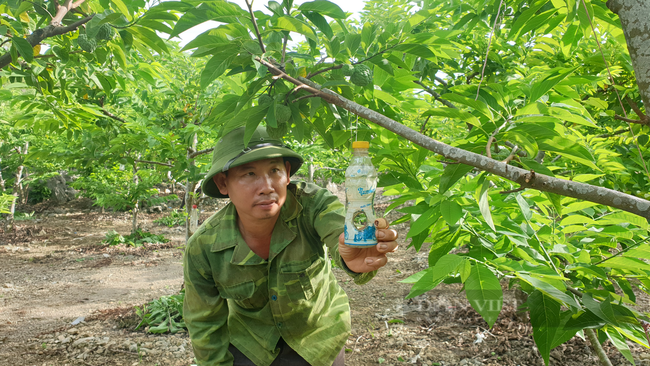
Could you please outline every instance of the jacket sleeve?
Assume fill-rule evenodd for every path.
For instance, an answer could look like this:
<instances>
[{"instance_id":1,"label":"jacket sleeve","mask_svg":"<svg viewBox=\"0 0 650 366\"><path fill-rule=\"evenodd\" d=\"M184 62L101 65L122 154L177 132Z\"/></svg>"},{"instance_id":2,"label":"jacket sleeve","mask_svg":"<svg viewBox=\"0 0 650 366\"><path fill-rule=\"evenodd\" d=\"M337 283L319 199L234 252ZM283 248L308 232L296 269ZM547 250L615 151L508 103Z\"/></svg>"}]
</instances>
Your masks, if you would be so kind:
<instances>
[{"instance_id":1,"label":"jacket sleeve","mask_svg":"<svg viewBox=\"0 0 650 366\"><path fill-rule=\"evenodd\" d=\"M196 241L189 241L184 258L184 268L185 296L183 310L184 319L189 332L198 366L233 366L233 355L228 351L229 343L229 332L227 327L228 311L227 301L221 297L218 290L213 281L209 264Z\"/></svg>"},{"instance_id":2,"label":"jacket sleeve","mask_svg":"<svg viewBox=\"0 0 650 366\"><path fill-rule=\"evenodd\" d=\"M339 244L339 236L343 232L345 219L345 208L338 198L325 189L320 188L313 197L314 201L310 206L313 217L313 221L314 228L327 247L330 254L338 267L344 270L353 279L355 283L360 285L368 282L376 275L377 271L365 273L357 273L350 270L340 256L338 248Z\"/></svg>"}]
</instances>

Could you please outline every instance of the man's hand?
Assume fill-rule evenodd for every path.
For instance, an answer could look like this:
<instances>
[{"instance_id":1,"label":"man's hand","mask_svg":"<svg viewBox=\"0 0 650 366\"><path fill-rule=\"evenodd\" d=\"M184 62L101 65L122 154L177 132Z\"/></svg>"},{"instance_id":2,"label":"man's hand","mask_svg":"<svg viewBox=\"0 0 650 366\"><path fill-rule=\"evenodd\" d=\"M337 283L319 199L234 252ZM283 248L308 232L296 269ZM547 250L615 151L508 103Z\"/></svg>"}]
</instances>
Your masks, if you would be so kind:
<instances>
[{"instance_id":1,"label":"man's hand","mask_svg":"<svg viewBox=\"0 0 650 366\"><path fill-rule=\"evenodd\" d=\"M379 225L376 231L376 235L378 242L377 246L367 247L355 247L344 245L344 233L339 236L339 252L341 257L351 271L358 273L364 273L373 271L379 269L387 263L386 253L393 252L397 249L398 245L396 241L398 235L396 231L388 228L387 220L379 219L377 221L383 222L385 226Z\"/></svg>"}]
</instances>

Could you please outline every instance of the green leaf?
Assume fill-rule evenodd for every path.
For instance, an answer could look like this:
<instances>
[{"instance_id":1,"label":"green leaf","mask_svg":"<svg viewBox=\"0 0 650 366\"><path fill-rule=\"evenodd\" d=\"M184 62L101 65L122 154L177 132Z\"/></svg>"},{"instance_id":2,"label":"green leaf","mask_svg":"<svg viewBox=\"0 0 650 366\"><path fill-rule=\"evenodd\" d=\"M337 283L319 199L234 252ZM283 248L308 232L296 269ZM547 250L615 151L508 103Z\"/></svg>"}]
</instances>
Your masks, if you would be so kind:
<instances>
[{"instance_id":1,"label":"green leaf","mask_svg":"<svg viewBox=\"0 0 650 366\"><path fill-rule=\"evenodd\" d=\"M466 175L469 172L474 168L468 165L460 164L448 164L444 169L442 176L440 177L439 194L442 195L448 190L456 184L456 182Z\"/></svg>"},{"instance_id":2,"label":"green leaf","mask_svg":"<svg viewBox=\"0 0 650 366\"><path fill-rule=\"evenodd\" d=\"M556 85L574 72L578 68L565 69L562 69L550 75L540 82L536 83L532 86L530 96L529 103L535 103L540 97L544 95Z\"/></svg>"},{"instance_id":3,"label":"green leaf","mask_svg":"<svg viewBox=\"0 0 650 366\"><path fill-rule=\"evenodd\" d=\"M616 329L611 327L606 327L605 332L613 345L615 346L628 361L634 365L635 365L634 359L631 352L629 347L626 342L623 336Z\"/></svg>"},{"instance_id":4,"label":"green leaf","mask_svg":"<svg viewBox=\"0 0 650 366\"><path fill-rule=\"evenodd\" d=\"M488 226L494 231L496 231L496 229L492 219L491 211L489 201L489 196L488 194L490 181L486 179L483 182L479 196L478 203L480 212Z\"/></svg>"},{"instance_id":5,"label":"green leaf","mask_svg":"<svg viewBox=\"0 0 650 366\"><path fill-rule=\"evenodd\" d=\"M346 15L340 7L334 3L324 0L316 0L318 1L306 2L301 4L298 8L298 10L303 11L311 11L337 19L345 19Z\"/></svg>"},{"instance_id":6,"label":"green leaf","mask_svg":"<svg viewBox=\"0 0 650 366\"><path fill-rule=\"evenodd\" d=\"M246 12L238 6L232 3L224 1L216 1L212 2L204 2L195 9L187 10L183 16L178 21L175 25L173 31L169 37L172 38L195 26L210 20L225 23L237 23L240 16L248 16Z\"/></svg>"},{"instance_id":7,"label":"green leaf","mask_svg":"<svg viewBox=\"0 0 650 366\"><path fill-rule=\"evenodd\" d=\"M502 308L503 302L503 294L499 280L490 269L477 262L472 268L469 276L465 282L465 294L472 307L481 315L491 328L495 322Z\"/></svg>"},{"instance_id":8,"label":"green leaf","mask_svg":"<svg viewBox=\"0 0 650 366\"><path fill-rule=\"evenodd\" d=\"M535 16L538 10L548 2L546 1L539 1L529 8L521 13L516 19L511 28L508 37L510 39L516 39L519 35L523 27L530 22L530 19Z\"/></svg>"},{"instance_id":9,"label":"green leaf","mask_svg":"<svg viewBox=\"0 0 650 366\"><path fill-rule=\"evenodd\" d=\"M207 63L201 75L201 82L200 84L202 88L206 88L209 84L224 73L226 69L230 68L230 65L237 55L237 53L227 52L221 52L213 56Z\"/></svg>"},{"instance_id":10,"label":"green leaf","mask_svg":"<svg viewBox=\"0 0 650 366\"><path fill-rule=\"evenodd\" d=\"M238 114L235 118L237 121L244 119L246 128L245 130L244 143L247 147L251 138L257 127L265 116L267 112L267 106L255 106L244 111Z\"/></svg>"},{"instance_id":11,"label":"green leaf","mask_svg":"<svg viewBox=\"0 0 650 366\"><path fill-rule=\"evenodd\" d=\"M558 329L556 333L552 344L550 349L553 349L566 342L573 338L577 334L578 329L567 328L566 326L567 322L571 319L573 314L571 310L567 310L560 315L560 324L558 325Z\"/></svg>"},{"instance_id":12,"label":"green leaf","mask_svg":"<svg viewBox=\"0 0 650 366\"><path fill-rule=\"evenodd\" d=\"M434 61L436 60L435 54L426 45L420 44L410 44L402 43L393 48L393 50L403 52Z\"/></svg>"},{"instance_id":13,"label":"green leaf","mask_svg":"<svg viewBox=\"0 0 650 366\"><path fill-rule=\"evenodd\" d=\"M25 39L21 37L17 36L12 36L12 43L15 48L25 61L29 63L33 61L34 57L33 52L33 48L29 42Z\"/></svg>"},{"instance_id":14,"label":"green leaf","mask_svg":"<svg viewBox=\"0 0 650 366\"><path fill-rule=\"evenodd\" d=\"M639 259L619 256L609 259L602 263L598 264L599 267L611 268L618 269L627 270L639 273L646 271L650 271L650 264L647 263Z\"/></svg>"},{"instance_id":15,"label":"green leaf","mask_svg":"<svg viewBox=\"0 0 650 366\"><path fill-rule=\"evenodd\" d=\"M431 208L411 222L411 226L406 238L410 238L415 236L423 232L428 229L436 222L440 215L439 207L431 207Z\"/></svg>"},{"instance_id":16,"label":"green leaf","mask_svg":"<svg viewBox=\"0 0 650 366\"><path fill-rule=\"evenodd\" d=\"M414 284L406 298L409 299L420 295L434 288L451 273L455 271L462 262L467 259L453 254L449 254L442 257L435 266L422 272L424 272L420 279Z\"/></svg>"},{"instance_id":17,"label":"green leaf","mask_svg":"<svg viewBox=\"0 0 650 366\"><path fill-rule=\"evenodd\" d=\"M647 219L637 215L627 212L623 211L619 211L603 217L597 221L599 225L625 224L627 223L635 225L643 229L648 229L648 223Z\"/></svg>"},{"instance_id":18,"label":"green leaf","mask_svg":"<svg viewBox=\"0 0 650 366\"><path fill-rule=\"evenodd\" d=\"M111 0L111 1L121 13L130 19L130 14L127 7L126 6L122 0Z\"/></svg>"},{"instance_id":19,"label":"green leaf","mask_svg":"<svg viewBox=\"0 0 650 366\"><path fill-rule=\"evenodd\" d=\"M451 234L437 240L431 245L430 250L428 257L428 261L429 267L433 267L442 257L448 254L450 250L454 247L461 234L462 230L457 230L455 233ZM446 238L449 237L449 239Z\"/></svg>"},{"instance_id":20,"label":"green leaf","mask_svg":"<svg viewBox=\"0 0 650 366\"><path fill-rule=\"evenodd\" d=\"M560 323L560 304L540 291L537 290L529 295L527 302L530 313L530 319L533 330L533 337L541 355L546 365L549 365L549 356L558 327Z\"/></svg>"},{"instance_id":21,"label":"green leaf","mask_svg":"<svg viewBox=\"0 0 650 366\"><path fill-rule=\"evenodd\" d=\"M457 202L450 200L443 200L440 204L440 211L444 219L448 224L453 226L457 224L458 220L462 217L463 213L461 206Z\"/></svg>"},{"instance_id":22,"label":"green leaf","mask_svg":"<svg viewBox=\"0 0 650 366\"><path fill-rule=\"evenodd\" d=\"M480 127L481 125L480 121L476 117L469 113L452 108L445 107L443 108L436 108L428 110L422 114L423 117L432 116L437 116L450 118L465 122L476 127Z\"/></svg>"},{"instance_id":23,"label":"green leaf","mask_svg":"<svg viewBox=\"0 0 650 366\"><path fill-rule=\"evenodd\" d=\"M527 274L519 273L518 271L515 275L526 282L530 285L539 290L543 292L547 295L559 301L561 301L565 304L577 308L581 308L572 296L570 296L552 285L537 278L531 276Z\"/></svg>"},{"instance_id":24,"label":"green leaf","mask_svg":"<svg viewBox=\"0 0 650 366\"><path fill-rule=\"evenodd\" d=\"M609 297L600 303L596 302L588 292L582 296L582 301L586 308L588 309L600 318L615 326L619 326L619 324L614 313L611 302L611 297Z\"/></svg>"},{"instance_id":25,"label":"green leaf","mask_svg":"<svg viewBox=\"0 0 650 366\"><path fill-rule=\"evenodd\" d=\"M303 11L302 14L306 17L324 34L325 34L328 39L331 39L334 35L332 29L325 18L319 14L320 13Z\"/></svg>"},{"instance_id":26,"label":"green leaf","mask_svg":"<svg viewBox=\"0 0 650 366\"><path fill-rule=\"evenodd\" d=\"M293 17L284 16L279 18L278 17L276 28L295 32L301 34L314 41L314 42L318 42L317 36L311 27L310 27L305 23Z\"/></svg>"},{"instance_id":27,"label":"green leaf","mask_svg":"<svg viewBox=\"0 0 650 366\"><path fill-rule=\"evenodd\" d=\"M526 220L530 220L532 217L532 212L529 205L526 200L522 197L520 193L517 192L515 196L515 197L523 215Z\"/></svg>"}]
</instances>

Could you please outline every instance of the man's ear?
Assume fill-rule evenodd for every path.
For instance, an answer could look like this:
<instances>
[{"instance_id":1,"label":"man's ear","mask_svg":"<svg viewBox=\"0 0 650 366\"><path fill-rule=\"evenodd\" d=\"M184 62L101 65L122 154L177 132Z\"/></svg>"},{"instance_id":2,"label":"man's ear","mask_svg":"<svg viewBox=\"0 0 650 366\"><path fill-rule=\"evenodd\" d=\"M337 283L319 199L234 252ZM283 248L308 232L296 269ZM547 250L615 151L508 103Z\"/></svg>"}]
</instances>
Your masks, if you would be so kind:
<instances>
[{"instance_id":1,"label":"man's ear","mask_svg":"<svg viewBox=\"0 0 650 366\"><path fill-rule=\"evenodd\" d=\"M221 172L217 174L212 178L214 182L222 195L228 195L228 192L226 182L226 175L222 172Z\"/></svg>"},{"instance_id":2,"label":"man's ear","mask_svg":"<svg viewBox=\"0 0 650 366\"><path fill-rule=\"evenodd\" d=\"M291 184L290 183L291 169L291 165L289 161L287 159L285 162L285 166L287 177L287 185Z\"/></svg>"}]
</instances>

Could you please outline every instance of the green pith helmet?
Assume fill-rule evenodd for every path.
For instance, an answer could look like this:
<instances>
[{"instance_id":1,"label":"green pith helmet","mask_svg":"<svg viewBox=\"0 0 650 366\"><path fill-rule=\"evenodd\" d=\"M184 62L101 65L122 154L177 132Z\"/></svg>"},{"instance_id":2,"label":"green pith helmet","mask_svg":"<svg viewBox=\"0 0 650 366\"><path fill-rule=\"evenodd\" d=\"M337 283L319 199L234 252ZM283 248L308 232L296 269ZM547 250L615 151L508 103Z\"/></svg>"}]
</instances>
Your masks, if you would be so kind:
<instances>
[{"instance_id":1,"label":"green pith helmet","mask_svg":"<svg viewBox=\"0 0 650 366\"><path fill-rule=\"evenodd\" d=\"M207 174L202 184L202 190L206 195L217 198L226 198L229 196L221 194L213 180L214 176L222 171L251 162L271 158L282 157L290 161L291 167L290 175L293 175L300 167L304 160L300 155L283 144L281 140L270 138L264 127L259 126L253 134L247 147L244 146L244 141L245 127L240 127L224 135L218 142L213 153L211 169Z\"/></svg>"}]
</instances>

